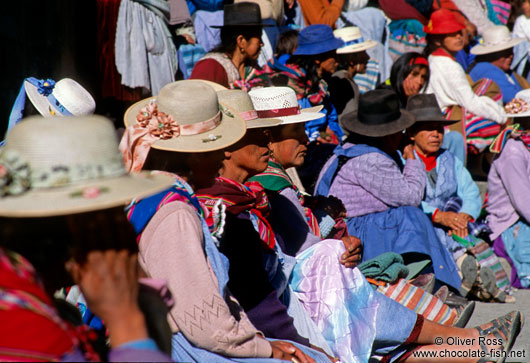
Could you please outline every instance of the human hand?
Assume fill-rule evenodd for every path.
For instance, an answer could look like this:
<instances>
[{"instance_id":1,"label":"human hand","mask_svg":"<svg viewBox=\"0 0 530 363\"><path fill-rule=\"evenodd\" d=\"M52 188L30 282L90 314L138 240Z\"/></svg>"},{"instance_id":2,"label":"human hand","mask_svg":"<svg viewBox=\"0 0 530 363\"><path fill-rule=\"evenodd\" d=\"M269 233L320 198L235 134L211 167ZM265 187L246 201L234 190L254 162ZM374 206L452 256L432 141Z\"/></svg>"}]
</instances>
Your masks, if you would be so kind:
<instances>
[{"instance_id":1,"label":"human hand","mask_svg":"<svg viewBox=\"0 0 530 363\"><path fill-rule=\"evenodd\" d=\"M192 44L190 45L195 45L195 40L191 35L187 34L182 34L182 36L186 39L187 43Z\"/></svg>"},{"instance_id":2,"label":"human hand","mask_svg":"<svg viewBox=\"0 0 530 363\"><path fill-rule=\"evenodd\" d=\"M292 9L294 6L296 2L296 0L285 0L285 5L286 5L288 9Z\"/></svg>"},{"instance_id":3,"label":"human hand","mask_svg":"<svg viewBox=\"0 0 530 363\"><path fill-rule=\"evenodd\" d=\"M418 94L420 89L420 83L415 79L411 77L407 77L403 82L403 90L406 96L409 97Z\"/></svg>"},{"instance_id":4,"label":"human hand","mask_svg":"<svg viewBox=\"0 0 530 363\"><path fill-rule=\"evenodd\" d=\"M434 222L442 225L449 228L451 230L455 231L460 230L467 229L468 219L460 214L453 212L449 212L451 211L446 212L438 211L434 218Z\"/></svg>"},{"instance_id":5,"label":"human hand","mask_svg":"<svg viewBox=\"0 0 530 363\"><path fill-rule=\"evenodd\" d=\"M118 251L113 250L93 251L88 254L86 262L82 265L72 261L67 267L74 280L79 286L87 302L88 306L95 315L102 319L109 332L111 345L115 347L130 341L148 338L147 330L144 317L138 305L138 272L137 255L125 250Z\"/></svg>"},{"instance_id":6,"label":"human hand","mask_svg":"<svg viewBox=\"0 0 530 363\"><path fill-rule=\"evenodd\" d=\"M404 147L403 152L402 154L404 159L408 159L415 160L415 157L413 145L409 144Z\"/></svg>"},{"instance_id":7,"label":"human hand","mask_svg":"<svg viewBox=\"0 0 530 363\"><path fill-rule=\"evenodd\" d=\"M465 229L460 229L450 230L448 234L449 234L449 236L453 235L453 234L457 236L462 238L466 238L467 237L469 233L467 228L463 228Z\"/></svg>"},{"instance_id":8,"label":"human hand","mask_svg":"<svg viewBox=\"0 0 530 363\"><path fill-rule=\"evenodd\" d=\"M310 347L314 350L318 351L326 355L329 360L334 363L339 362L340 359L339 358L328 355L323 349L317 346L310 344Z\"/></svg>"},{"instance_id":9,"label":"human hand","mask_svg":"<svg viewBox=\"0 0 530 363\"><path fill-rule=\"evenodd\" d=\"M332 195L327 197L321 196L317 196L316 199L315 208L323 210L327 214L333 219L342 218L346 218L347 214L346 209L342 201L338 198Z\"/></svg>"},{"instance_id":10,"label":"human hand","mask_svg":"<svg viewBox=\"0 0 530 363\"><path fill-rule=\"evenodd\" d=\"M292 344L288 342L282 341L271 341L272 351L272 358L289 361L291 361L294 363L315 363L315 361L310 357L306 355L298 348Z\"/></svg>"},{"instance_id":11,"label":"human hand","mask_svg":"<svg viewBox=\"0 0 530 363\"><path fill-rule=\"evenodd\" d=\"M362 243L360 239L356 237L352 236L346 236L341 239L347 251L342 254L340 259L340 263L346 267L350 268L354 268L361 261L362 255Z\"/></svg>"}]
</instances>

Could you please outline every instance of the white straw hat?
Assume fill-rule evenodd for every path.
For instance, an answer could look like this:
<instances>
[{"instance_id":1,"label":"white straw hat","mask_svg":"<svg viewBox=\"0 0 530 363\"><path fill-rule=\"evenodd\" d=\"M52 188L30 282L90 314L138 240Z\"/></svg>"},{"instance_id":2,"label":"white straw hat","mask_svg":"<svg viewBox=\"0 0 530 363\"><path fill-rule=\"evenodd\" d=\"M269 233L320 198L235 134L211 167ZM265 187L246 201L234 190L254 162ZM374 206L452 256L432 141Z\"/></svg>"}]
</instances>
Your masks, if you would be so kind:
<instances>
[{"instance_id":1,"label":"white straw hat","mask_svg":"<svg viewBox=\"0 0 530 363\"><path fill-rule=\"evenodd\" d=\"M470 50L470 54L480 55L493 53L514 47L516 45L524 41L524 39L520 38L512 38L509 29L505 26L500 25L496 26L493 26L486 29L483 34L483 43L475 46Z\"/></svg>"},{"instance_id":2,"label":"white straw hat","mask_svg":"<svg viewBox=\"0 0 530 363\"><path fill-rule=\"evenodd\" d=\"M0 150L0 216L15 217L43 217L86 212L126 205L135 198L141 198L163 190L172 184L172 178L165 175L130 175L126 173L118 148L116 133L111 122L104 117L91 115L80 117L49 117L33 116L16 125L8 135L5 146Z\"/></svg>"},{"instance_id":3,"label":"white straw hat","mask_svg":"<svg viewBox=\"0 0 530 363\"><path fill-rule=\"evenodd\" d=\"M254 128L270 127L280 125L282 121L274 118L259 118L257 112L254 108L251 98L247 93L241 90L225 90L217 92L220 104L230 107L239 114L239 116L245 120L247 129Z\"/></svg>"},{"instance_id":4,"label":"white straw hat","mask_svg":"<svg viewBox=\"0 0 530 363\"><path fill-rule=\"evenodd\" d=\"M38 80L34 78L27 78L24 83L25 90L30 100L40 114L46 117L55 116L79 116L88 115L94 113L95 107L95 101L88 91L73 79L67 78L62 79L56 83L52 80Z\"/></svg>"},{"instance_id":5,"label":"white straw hat","mask_svg":"<svg viewBox=\"0 0 530 363\"><path fill-rule=\"evenodd\" d=\"M346 45L336 50L338 54L343 54L359 52L375 47L377 44L377 42L373 40L364 40L360 31L358 27L351 26L338 29L333 32L335 37L342 39Z\"/></svg>"},{"instance_id":6,"label":"white straw hat","mask_svg":"<svg viewBox=\"0 0 530 363\"><path fill-rule=\"evenodd\" d=\"M317 106L305 109L301 109L298 103L294 90L288 87L266 87L264 88L254 89L249 92L254 107L259 117L270 117L281 120L281 125L293 123L305 122L325 117L326 116L319 112L324 106Z\"/></svg>"}]
</instances>

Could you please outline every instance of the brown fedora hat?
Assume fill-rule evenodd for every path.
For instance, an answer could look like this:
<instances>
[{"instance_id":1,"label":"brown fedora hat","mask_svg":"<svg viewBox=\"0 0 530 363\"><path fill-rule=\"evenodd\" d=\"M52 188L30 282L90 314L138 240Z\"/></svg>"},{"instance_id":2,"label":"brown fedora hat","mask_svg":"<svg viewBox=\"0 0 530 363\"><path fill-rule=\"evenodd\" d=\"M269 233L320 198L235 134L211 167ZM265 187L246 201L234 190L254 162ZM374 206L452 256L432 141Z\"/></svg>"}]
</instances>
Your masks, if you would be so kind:
<instances>
[{"instance_id":1,"label":"brown fedora hat","mask_svg":"<svg viewBox=\"0 0 530 363\"><path fill-rule=\"evenodd\" d=\"M341 125L347 131L370 137L380 137L393 134L403 130L415 123L415 117L411 112L401 109L399 99L396 93L390 90L379 89L367 92L360 97L357 113L352 112L341 115Z\"/></svg>"}]
</instances>

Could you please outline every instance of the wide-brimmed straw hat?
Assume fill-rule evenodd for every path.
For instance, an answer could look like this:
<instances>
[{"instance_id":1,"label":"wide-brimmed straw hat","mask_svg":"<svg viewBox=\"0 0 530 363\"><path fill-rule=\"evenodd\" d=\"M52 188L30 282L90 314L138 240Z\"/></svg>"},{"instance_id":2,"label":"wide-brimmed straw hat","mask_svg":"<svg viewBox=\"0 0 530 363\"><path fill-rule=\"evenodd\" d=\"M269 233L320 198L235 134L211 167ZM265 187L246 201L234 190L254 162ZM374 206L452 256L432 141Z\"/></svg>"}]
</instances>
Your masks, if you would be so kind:
<instances>
[{"instance_id":1,"label":"wide-brimmed straw hat","mask_svg":"<svg viewBox=\"0 0 530 363\"><path fill-rule=\"evenodd\" d=\"M377 42L373 40L364 40L359 28L354 26L338 29L333 32L334 36L343 40L344 42L344 46L336 50L338 54L344 54L360 52L375 47L377 44Z\"/></svg>"},{"instance_id":2,"label":"wide-brimmed straw hat","mask_svg":"<svg viewBox=\"0 0 530 363\"><path fill-rule=\"evenodd\" d=\"M377 89L372 91L367 92L360 97L357 113L350 115L346 114L341 117L341 126L347 131L370 137L380 137L393 134L403 130L409 127L415 123L415 116L410 112L400 108L400 102L396 93L390 90Z\"/></svg>"},{"instance_id":3,"label":"wide-brimmed straw hat","mask_svg":"<svg viewBox=\"0 0 530 363\"><path fill-rule=\"evenodd\" d=\"M314 24L303 29L298 36L298 46L292 55L313 55L325 53L343 47L345 43L340 39L334 36L332 28L330 26L321 24Z\"/></svg>"},{"instance_id":4,"label":"wide-brimmed straw hat","mask_svg":"<svg viewBox=\"0 0 530 363\"><path fill-rule=\"evenodd\" d=\"M58 117L44 118L40 116L34 116L24 120L15 126L8 135L5 146L0 150L0 216L13 217L44 217L86 212L126 205L135 198L141 198L163 190L172 184L172 178L164 175L130 175L126 173L118 148L116 133L112 123L104 117L92 115L80 117Z\"/></svg>"},{"instance_id":5,"label":"wide-brimmed straw hat","mask_svg":"<svg viewBox=\"0 0 530 363\"><path fill-rule=\"evenodd\" d=\"M247 93L241 90L225 90L217 92L219 102L223 105L228 106L238 113L239 116L245 120L247 129L255 128L270 127L280 125L282 121L280 119L259 117L258 113L254 108L251 98Z\"/></svg>"},{"instance_id":6,"label":"wide-brimmed straw hat","mask_svg":"<svg viewBox=\"0 0 530 363\"><path fill-rule=\"evenodd\" d=\"M251 2L240 2L232 4L228 4L224 6L223 25L214 25L210 27L215 28L240 27L251 26L255 26L268 27L273 25L263 23L260 7L257 3Z\"/></svg>"},{"instance_id":7,"label":"wide-brimmed straw hat","mask_svg":"<svg viewBox=\"0 0 530 363\"><path fill-rule=\"evenodd\" d=\"M453 12L449 10L445 9L441 9L433 12L429 21L427 25L425 25L423 29L425 33L430 34L449 34L457 32L465 28L465 25L457 21L455 16Z\"/></svg>"},{"instance_id":8,"label":"wide-brimmed straw hat","mask_svg":"<svg viewBox=\"0 0 530 363\"><path fill-rule=\"evenodd\" d=\"M80 116L94 113L95 107L95 101L88 91L73 79L65 78L55 82L51 79L41 80L31 77L25 79L24 85L26 93L32 103L40 114L46 117L55 116Z\"/></svg>"},{"instance_id":9,"label":"wide-brimmed straw hat","mask_svg":"<svg viewBox=\"0 0 530 363\"><path fill-rule=\"evenodd\" d=\"M520 38L512 38L509 30L506 26L501 25L497 26L493 26L486 29L483 34L483 42L471 48L470 52L476 55L480 55L493 53L512 48L516 45L524 41L524 39Z\"/></svg>"},{"instance_id":10,"label":"wide-brimmed straw hat","mask_svg":"<svg viewBox=\"0 0 530 363\"><path fill-rule=\"evenodd\" d=\"M448 125L458 121L453 120L449 120L444 117L434 94L419 94L411 96L408 100L406 110L415 115L416 123L421 122L436 122Z\"/></svg>"},{"instance_id":11,"label":"wide-brimmed straw hat","mask_svg":"<svg viewBox=\"0 0 530 363\"><path fill-rule=\"evenodd\" d=\"M228 107L220 107L216 91L210 85L200 80L186 80L171 83L163 87L157 97L151 97L136 103L128 109L124 117L124 122L127 127L122 139L120 146L128 170L139 171L144 163L150 148L179 152L205 152L223 149L235 143L243 137L246 130L245 121L233 110Z\"/></svg>"},{"instance_id":12,"label":"wide-brimmed straw hat","mask_svg":"<svg viewBox=\"0 0 530 363\"><path fill-rule=\"evenodd\" d=\"M254 89L248 92L259 118L260 117L269 118L273 118L281 120L281 125L310 121L324 117L324 115L318 112L324 107L318 106L302 109L298 103L294 90L288 87L263 87L265 88Z\"/></svg>"}]
</instances>

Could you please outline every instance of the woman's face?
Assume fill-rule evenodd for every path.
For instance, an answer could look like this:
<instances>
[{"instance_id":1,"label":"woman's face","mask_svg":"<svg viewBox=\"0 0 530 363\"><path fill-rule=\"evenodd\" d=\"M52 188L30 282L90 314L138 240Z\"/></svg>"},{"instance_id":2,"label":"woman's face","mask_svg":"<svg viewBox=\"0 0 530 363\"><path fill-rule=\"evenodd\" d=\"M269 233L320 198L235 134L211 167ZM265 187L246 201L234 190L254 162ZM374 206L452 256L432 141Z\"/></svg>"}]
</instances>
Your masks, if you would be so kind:
<instances>
[{"instance_id":1,"label":"woman's face","mask_svg":"<svg viewBox=\"0 0 530 363\"><path fill-rule=\"evenodd\" d=\"M191 153L188 160L188 165L191 170L190 177L190 183L193 185L194 189L199 189L211 187L215 183L215 179L219 176L219 171L223 164L222 163L225 158L224 150L218 150L214 151L201 153Z\"/></svg>"},{"instance_id":2,"label":"woman's face","mask_svg":"<svg viewBox=\"0 0 530 363\"><path fill-rule=\"evenodd\" d=\"M501 69L505 72L507 72L511 70L511 65L514 57L513 48L511 48L499 52L496 60L492 62L495 65Z\"/></svg>"},{"instance_id":3,"label":"woman's face","mask_svg":"<svg viewBox=\"0 0 530 363\"><path fill-rule=\"evenodd\" d=\"M269 159L269 150L267 146L269 142L269 138L262 127L253 129L248 129L243 139L230 148L225 153L227 159L223 164L223 175L235 180L238 179L235 175L245 174L245 180L264 171L267 167Z\"/></svg>"},{"instance_id":4,"label":"woman's face","mask_svg":"<svg viewBox=\"0 0 530 363\"><path fill-rule=\"evenodd\" d=\"M448 34L447 33L444 37L442 43L442 47L444 48L451 53L455 53L463 49L464 45L464 38L461 30L457 32Z\"/></svg>"},{"instance_id":5,"label":"woman's face","mask_svg":"<svg viewBox=\"0 0 530 363\"><path fill-rule=\"evenodd\" d=\"M351 64L355 69L355 73L366 73L367 68L367 64L370 58L366 52L367 51L362 51L357 53L356 53L352 56L352 60Z\"/></svg>"},{"instance_id":6,"label":"woman's face","mask_svg":"<svg viewBox=\"0 0 530 363\"><path fill-rule=\"evenodd\" d=\"M523 1L521 5L521 10L524 15L526 18L530 18L530 1Z\"/></svg>"},{"instance_id":7,"label":"woman's face","mask_svg":"<svg viewBox=\"0 0 530 363\"><path fill-rule=\"evenodd\" d=\"M301 166L304 162L307 149L306 145L309 141L305 131L305 123L301 122L302 123L296 123L279 126L281 128L278 140L274 140L270 143L269 148L277 162L281 164L285 168Z\"/></svg>"},{"instance_id":8,"label":"woman's face","mask_svg":"<svg viewBox=\"0 0 530 363\"><path fill-rule=\"evenodd\" d=\"M333 50L322 55L320 60L315 60L318 66L317 71L320 77L324 73L333 74L336 70L338 66L336 51L334 50Z\"/></svg>"},{"instance_id":9,"label":"woman's face","mask_svg":"<svg viewBox=\"0 0 530 363\"><path fill-rule=\"evenodd\" d=\"M404 81L403 88L405 95L408 97L418 94L425 84L427 79L428 69L426 66L416 65L412 70L407 76Z\"/></svg>"},{"instance_id":10,"label":"woman's face","mask_svg":"<svg viewBox=\"0 0 530 363\"><path fill-rule=\"evenodd\" d=\"M442 144L444 132L443 124L436 122L420 122L416 124L411 130L412 134L411 139L414 143L415 148L417 152L425 156L428 156L436 154L440 148Z\"/></svg>"},{"instance_id":11,"label":"woman's face","mask_svg":"<svg viewBox=\"0 0 530 363\"><path fill-rule=\"evenodd\" d=\"M244 53L248 58L249 59L256 60L259 56L263 43L261 39L261 36L252 36L251 38L247 40L248 39L243 38L242 44L241 48L242 48Z\"/></svg>"}]
</instances>

